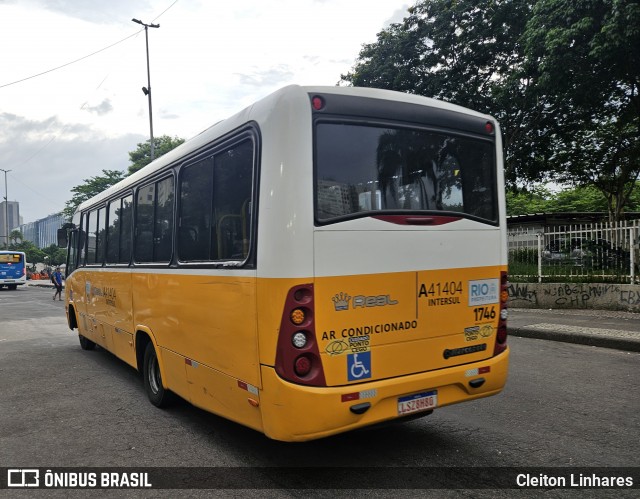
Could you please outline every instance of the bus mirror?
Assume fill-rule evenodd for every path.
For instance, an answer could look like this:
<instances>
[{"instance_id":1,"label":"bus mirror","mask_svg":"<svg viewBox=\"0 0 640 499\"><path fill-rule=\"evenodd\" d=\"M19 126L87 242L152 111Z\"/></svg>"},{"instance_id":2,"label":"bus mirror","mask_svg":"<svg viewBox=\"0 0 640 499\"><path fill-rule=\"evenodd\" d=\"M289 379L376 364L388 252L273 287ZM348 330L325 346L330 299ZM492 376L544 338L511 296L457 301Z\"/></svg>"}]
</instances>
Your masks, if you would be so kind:
<instances>
[{"instance_id":1,"label":"bus mirror","mask_svg":"<svg viewBox=\"0 0 640 499\"><path fill-rule=\"evenodd\" d=\"M68 233L66 228L61 228L57 230L57 237L58 247L63 248L67 248L68 240Z\"/></svg>"}]
</instances>

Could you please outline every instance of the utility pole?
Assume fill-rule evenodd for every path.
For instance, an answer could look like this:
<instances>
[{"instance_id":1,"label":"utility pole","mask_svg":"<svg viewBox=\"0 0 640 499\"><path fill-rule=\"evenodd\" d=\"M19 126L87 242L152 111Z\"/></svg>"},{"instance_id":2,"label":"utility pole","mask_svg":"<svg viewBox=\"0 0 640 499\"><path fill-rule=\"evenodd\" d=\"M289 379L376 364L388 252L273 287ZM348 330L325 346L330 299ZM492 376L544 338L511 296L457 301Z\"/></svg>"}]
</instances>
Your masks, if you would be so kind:
<instances>
[{"instance_id":1,"label":"utility pole","mask_svg":"<svg viewBox=\"0 0 640 499\"><path fill-rule=\"evenodd\" d=\"M150 156L152 162L154 159L154 142L153 131L152 108L152 101L150 79L149 49L148 34L148 28L159 28L160 24L147 24L135 18L132 21L143 26L145 30L146 48L146 56L148 79L148 87L142 87L143 92L148 98L149 111L150 131Z\"/></svg>"},{"instance_id":2,"label":"utility pole","mask_svg":"<svg viewBox=\"0 0 640 499\"><path fill-rule=\"evenodd\" d=\"M4 171L5 185L5 198L4 196L5 202L5 235L6 249L9 250L9 228L8 211L9 213L8 206L8 192L7 173L13 170L0 169L0 171Z\"/></svg>"}]
</instances>

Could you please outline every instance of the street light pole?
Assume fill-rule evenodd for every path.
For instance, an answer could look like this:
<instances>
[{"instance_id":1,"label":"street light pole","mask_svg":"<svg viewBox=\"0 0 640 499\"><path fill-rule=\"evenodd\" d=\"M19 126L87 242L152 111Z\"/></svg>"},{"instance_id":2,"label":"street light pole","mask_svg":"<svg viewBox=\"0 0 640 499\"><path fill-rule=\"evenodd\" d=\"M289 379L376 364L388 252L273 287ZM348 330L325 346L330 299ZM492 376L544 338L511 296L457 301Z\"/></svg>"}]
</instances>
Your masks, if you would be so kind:
<instances>
[{"instance_id":1,"label":"street light pole","mask_svg":"<svg viewBox=\"0 0 640 499\"><path fill-rule=\"evenodd\" d=\"M5 185L5 236L6 238L5 242L7 251L9 248L9 231L8 208L8 192L7 173L13 170L0 169L0 171L4 171Z\"/></svg>"},{"instance_id":2,"label":"street light pole","mask_svg":"<svg viewBox=\"0 0 640 499\"><path fill-rule=\"evenodd\" d=\"M148 79L148 87L142 87L143 92L148 98L149 111L150 131L150 158L152 162L154 159L154 144L153 131L152 108L152 101L150 79L149 49L148 36L148 28L159 28L160 24L147 24L135 18L131 20L143 26L145 30L146 50L146 56Z\"/></svg>"}]
</instances>

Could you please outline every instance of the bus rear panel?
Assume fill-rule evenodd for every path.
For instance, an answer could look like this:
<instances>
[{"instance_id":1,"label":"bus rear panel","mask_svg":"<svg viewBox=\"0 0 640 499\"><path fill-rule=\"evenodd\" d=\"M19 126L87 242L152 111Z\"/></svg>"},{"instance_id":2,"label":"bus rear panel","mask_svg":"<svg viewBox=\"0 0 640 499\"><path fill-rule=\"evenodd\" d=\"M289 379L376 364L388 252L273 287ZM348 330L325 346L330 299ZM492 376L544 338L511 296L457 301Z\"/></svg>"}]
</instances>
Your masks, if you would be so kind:
<instances>
[{"instance_id":1,"label":"bus rear panel","mask_svg":"<svg viewBox=\"0 0 640 499\"><path fill-rule=\"evenodd\" d=\"M265 431L276 438L300 440L324 436L364 425L428 413L438 407L500 393L506 381L509 354L506 342L507 275L501 152L497 124L491 117L428 105L310 92L308 97L312 106L314 215L313 244L313 280L289 288L281 321L274 369L263 366L264 397L273 409L263 415Z\"/></svg>"},{"instance_id":2,"label":"bus rear panel","mask_svg":"<svg viewBox=\"0 0 640 499\"><path fill-rule=\"evenodd\" d=\"M0 288L7 286L8 289L15 290L17 286L26 284L26 256L24 252L14 251L0 251Z\"/></svg>"}]
</instances>

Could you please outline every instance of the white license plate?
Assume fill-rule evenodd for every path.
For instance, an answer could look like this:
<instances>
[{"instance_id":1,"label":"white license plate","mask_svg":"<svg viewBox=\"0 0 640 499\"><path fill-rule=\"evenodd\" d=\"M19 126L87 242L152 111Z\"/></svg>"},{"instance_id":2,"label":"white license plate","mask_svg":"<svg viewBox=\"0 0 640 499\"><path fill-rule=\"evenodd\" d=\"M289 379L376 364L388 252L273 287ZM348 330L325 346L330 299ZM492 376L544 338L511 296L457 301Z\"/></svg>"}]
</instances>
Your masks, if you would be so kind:
<instances>
[{"instance_id":1,"label":"white license plate","mask_svg":"<svg viewBox=\"0 0 640 499\"><path fill-rule=\"evenodd\" d=\"M423 411L434 409L437 405L437 392L435 389L434 391L424 392L398 398L398 415L403 415Z\"/></svg>"}]
</instances>

